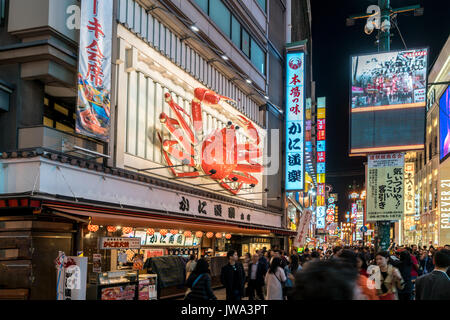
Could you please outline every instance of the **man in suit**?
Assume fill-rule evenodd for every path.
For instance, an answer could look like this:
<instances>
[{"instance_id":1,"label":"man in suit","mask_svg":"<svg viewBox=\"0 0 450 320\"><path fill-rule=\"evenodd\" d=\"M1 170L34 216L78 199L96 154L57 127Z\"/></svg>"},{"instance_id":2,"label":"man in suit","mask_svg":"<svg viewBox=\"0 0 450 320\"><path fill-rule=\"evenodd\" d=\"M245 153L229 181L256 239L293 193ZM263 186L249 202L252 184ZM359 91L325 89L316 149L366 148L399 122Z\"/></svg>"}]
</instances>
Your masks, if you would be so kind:
<instances>
[{"instance_id":1,"label":"man in suit","mask_svg":"<svg viewBox=\"0 0 450 320\"><path fill-rule=\"evenodd\" d=\"M249 265L248 272L248 290L249 300L255 300L255 290L257 295L260 300L264 300L263 288L264 284L264 278L267 272L267 266L263 257L260 258L257 254L252 256L252 261Z\"/></svg>"},{"instance_id":2,"label":"man in suit","mask_svg":"<svg viewBox=\"0 0 450 320\"><path fill-rule=\"evenodd\" d=\"M450 278L446 272L450 264L450 250L442 249L435 253L434 258L434 263L435 267L433 271L427 274L420 277L416 280L416 300L450 300Z\"/></svg>"},{"instance_id":3,"label":"man in suit","mask_svg":"<svg viewBox=\"0 0 450 320\"><path fill-rule=\"evenodd\" d=\"M226 300L236 301L240 301L244 295L245 277L245 272L242 264L237 260L239 259L236 250L231 250L227 252L228 264L222 267L221 274L221 283L225 286L226 292Z\"/></svg>"}]
</instances>

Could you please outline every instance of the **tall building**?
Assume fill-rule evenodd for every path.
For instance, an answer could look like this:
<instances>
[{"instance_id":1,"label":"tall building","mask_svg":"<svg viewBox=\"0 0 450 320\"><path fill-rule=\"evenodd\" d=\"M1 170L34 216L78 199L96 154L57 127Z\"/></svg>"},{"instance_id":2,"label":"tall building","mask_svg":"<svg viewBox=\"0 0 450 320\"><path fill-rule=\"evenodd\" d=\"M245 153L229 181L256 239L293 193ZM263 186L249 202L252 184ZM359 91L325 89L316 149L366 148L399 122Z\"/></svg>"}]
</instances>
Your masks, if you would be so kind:
<instances>
[{"instance_id":1,"label":"tall building","mask_svg":"<svg viewBox=\"0 0 450 320\"><path fill-rule=\"evenodd\" d=\"M426 121L426 142L424 151L415 153L408 153L406 157L407 161L413 171L414 194L413 205L413 211L405 215L403 222L403 242L409 244L443 246L450 243L450 233L449 212L447 199L449 194L448 183L450 179L450 163L447 157L448 153L447 139L449 119L448 115L449 101L449 92L448 88L450 81L449 73L450 69L450 39L449 37L432 67L428 77L427 116Z\"/></svg>"},{"instance_id":2,"label":"tall building","mask_svg":"<svg viewBox=\"0 0 450 320\"><path fill-rule=\"evenodd\" d=\"M98 271L120 271L130 260L118 250L106 250L98 244L108 237L140 237L144 259L162 256L212 255L213 285L218 283L217 273L227 250L235 247L240 255L263 248L288 248L289 238L296 234L288 225L283 169L283 153L278 147L283 145L285 95L283 89L285 48L290 30L286 18L292 14L290 1L280 0L227 1L223 0L156 1L150 0L110 0L111 6L105 8L94 0L0 0L0 204L1 220L0 261L7 271L0 273L1 291L16 297L36 299L54 299L56 290L54 262L60 251L71 257L81 253L88 258L88 284L99 286ZM184 145L173 126L187 134L194 131L195 146L207 147L208 135L228 127L236 134L236 142L251 149L233 163L235 170L218 182L216 178L223 168L205 169L198 154L188 162L174 145ZM161 278L162 297L176 294L176 286ZM101 121L97 122L78 108L82 102L92 106ZM309 26L310 14L308 6L300 8L304 23ZM80 32L82 40L88 36L98 40L80 49ZM83 58L89 61L86 77L80 72ZM107 51L99 50L106 38L111 44ZM92 9L92 19L86 21L86 8ZM261 150L264 156L257 158L250 150ZM100 17L105 11L113 18L102 21ZM92 134L78 130L85 123ZM297 40L306 40L311 35L308 31ZM103 32L112 19L111 33ZM107 131L98 124L110 123ZM94 81L98 86L87 86L88 80ZM110 67L111 77L103 79ZM191 115L194 103L198 114ZM108 82L111 93L104 94ZM102 298L94 292L91 297Z\"/></svg>"}]
</instances>

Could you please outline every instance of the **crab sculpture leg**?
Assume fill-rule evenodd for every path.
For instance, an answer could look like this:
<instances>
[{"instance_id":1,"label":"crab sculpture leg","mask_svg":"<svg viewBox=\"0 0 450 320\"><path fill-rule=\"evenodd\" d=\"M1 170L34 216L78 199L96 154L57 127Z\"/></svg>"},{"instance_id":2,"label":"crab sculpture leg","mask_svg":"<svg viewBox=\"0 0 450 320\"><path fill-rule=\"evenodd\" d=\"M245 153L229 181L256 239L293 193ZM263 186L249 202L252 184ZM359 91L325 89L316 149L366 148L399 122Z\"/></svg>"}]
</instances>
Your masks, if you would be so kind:
<instances>
[{"instance_id":1,"label":"crab sculpture leg","mask_svg":"<svg viewBox=\"0 0 450 320\"><path fill-rule=\"evenodd\" d=\"M237 122L240 124L250 137L252 143L241 144L237 146L238 154L238 162L246 160L249 164L242 163L238 163L232 174L227 177L228 180L238 183L238 187L234 189L226 182L220 182L221 186L235 195L239 193L244 184L249 184L254 185L258 184L258 180L249 173L259 173L263 171L264 167L257 163L252 163L251 160L255 160L261 157L262 153L259 148L260 138L256 129L250 120L242 116L238 116Z\"/></svg>"}]
</instances>

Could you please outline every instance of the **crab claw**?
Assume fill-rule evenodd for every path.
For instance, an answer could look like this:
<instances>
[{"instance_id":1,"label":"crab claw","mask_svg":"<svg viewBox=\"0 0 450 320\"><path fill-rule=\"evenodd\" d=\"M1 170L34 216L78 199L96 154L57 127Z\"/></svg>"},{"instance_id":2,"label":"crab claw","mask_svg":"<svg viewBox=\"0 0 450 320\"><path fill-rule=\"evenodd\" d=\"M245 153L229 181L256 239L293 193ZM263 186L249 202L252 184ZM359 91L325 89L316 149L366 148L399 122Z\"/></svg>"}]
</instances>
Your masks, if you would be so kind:
<instances>
[{"instance_id":1,"label":"crab claw","mask_svg":"<svg viewBox=\"0 0 450 320\"><path fill-rule=\"evenodd\" d=\"M229 101L233 101L234 103L234 100L228 97L220 95L213 91L205 88L196 88L194 91L194 95L196 99L197 99L201 102L212 105L218 104L221 100Z\"/></svg>"},{"instance_id":2,"label":"crab claw","mask_svg":"<svg viewBox=\"0 0 450 320\"><path fill-rule=\"evenodd\" d=\"M238 117L244 129L249 135L251 139L255 141L256 145L259 145L260 143L260 138L258 132L256 128L250 120L243 116L239 115L238 116Z\"/></svg>"}]
</instances>

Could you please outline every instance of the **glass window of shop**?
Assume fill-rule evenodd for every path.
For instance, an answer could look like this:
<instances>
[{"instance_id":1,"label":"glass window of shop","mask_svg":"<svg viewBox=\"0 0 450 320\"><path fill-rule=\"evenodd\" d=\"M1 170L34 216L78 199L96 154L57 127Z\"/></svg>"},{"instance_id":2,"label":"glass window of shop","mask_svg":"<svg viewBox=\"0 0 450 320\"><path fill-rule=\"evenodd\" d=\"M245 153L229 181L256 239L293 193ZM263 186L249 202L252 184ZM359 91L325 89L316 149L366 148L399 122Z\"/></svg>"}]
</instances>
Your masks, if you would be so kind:
<instances>
[{"instance_id":1,"label":"glass window of shop","mask_svg":"<svg viewBox=\"0 0 450 320\"><path fill-rule=\"evenodd\" d=\"M231 34L232 34L231 38L234 44L239 48L241 48L241 26L240 24L234 16L232 16L231 27Z\"/></svg>"},{"instance_id":2,"label":"glass window of shop","mask_svg":"<svg viewBox=\"0 0 450 320\"><path fill-rule=\"evenodd\" d=\"M250 57L250 37L248 33L243 28L242 30L242 45L241 49L247 57Z\"/></svg>"}]
</instances>

